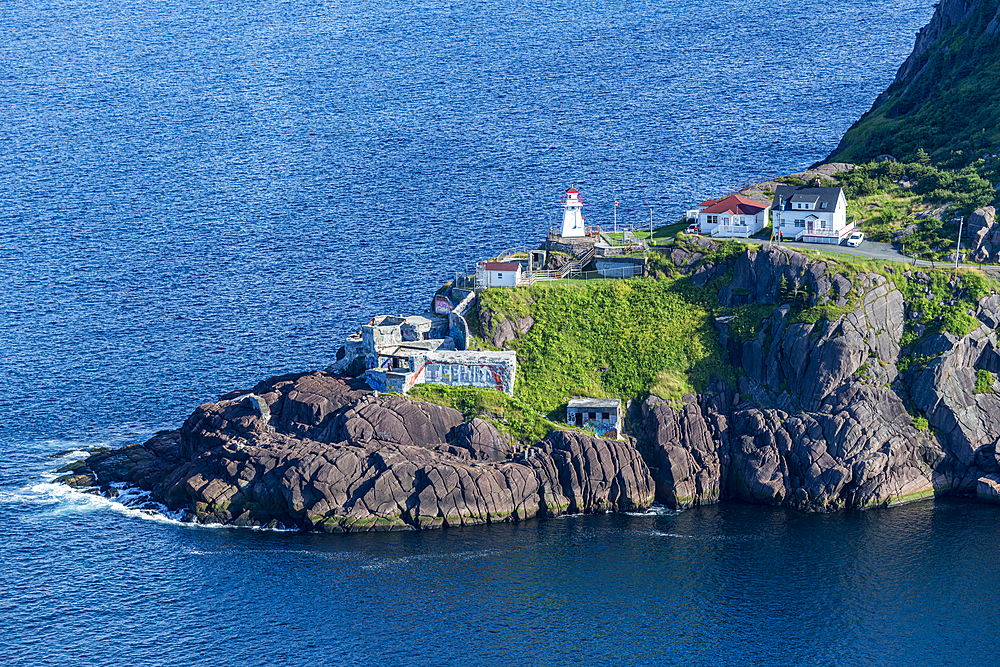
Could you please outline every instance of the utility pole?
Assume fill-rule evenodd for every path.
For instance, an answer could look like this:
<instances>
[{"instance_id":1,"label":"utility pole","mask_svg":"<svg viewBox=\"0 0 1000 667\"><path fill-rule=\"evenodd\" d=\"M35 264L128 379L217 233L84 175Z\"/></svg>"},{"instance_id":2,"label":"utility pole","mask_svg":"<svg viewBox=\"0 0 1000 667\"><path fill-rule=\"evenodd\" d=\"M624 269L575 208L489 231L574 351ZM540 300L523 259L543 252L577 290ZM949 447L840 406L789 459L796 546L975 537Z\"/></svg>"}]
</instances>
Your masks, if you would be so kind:
<instances>
[{"instance_id":1,"label":"utility pole","mask_svg":"<svg viewBox=\"0 0 1000 667\"><path fill-rule=\"evenodd\" d=\"M964 220L964 217L959 217L960 226L958 236L956 253L955 270L956 277L958 269L960 256L961 238Z\"/></svg>"}]
</instances>

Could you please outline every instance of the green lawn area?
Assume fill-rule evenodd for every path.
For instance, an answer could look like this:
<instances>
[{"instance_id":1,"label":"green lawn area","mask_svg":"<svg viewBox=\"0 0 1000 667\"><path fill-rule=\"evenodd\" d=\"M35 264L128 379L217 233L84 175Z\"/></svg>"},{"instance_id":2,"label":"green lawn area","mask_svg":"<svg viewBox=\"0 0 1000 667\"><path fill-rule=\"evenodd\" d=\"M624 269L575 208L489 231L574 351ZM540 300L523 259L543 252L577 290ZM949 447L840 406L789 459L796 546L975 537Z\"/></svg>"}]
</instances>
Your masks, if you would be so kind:
<instances>
[{"instance_id":1,"label":"green lawn area","mask_svg":"<svg viewBox=\"0 0 1000 667\"><path fill-rule=\"evenodd\" d=\"M647 240L651 238L655 242L665 239L672 239L678 232L686 229L689 223L685 221L655 227L651 236L648 228L632 232L636 238L642 240ZM623 240L624 235L622 231L617 233L612 232L604 235L610 238L619 241Z\"/></svg>"},{"instance_id":2,"label":"green lawn area","mask_svg":"<svg viewBox=\"0 0 1000 667\"><path fill-rule=\"evenodd\" d=\"M528 333L512 343L518 354L516 397L555 420L566 403L573 396L612 397L628 400L652 392L675 400L685 393L705 388L711 376L734 382L735 370L725 362L714 324L714 292L693 287L687 278L662 280L640 279L589 281L564 281L539 283L529 288L485 290L480 296L483 307L512 319L529 314L536 322Z\"/></svg>"}]
</instances>

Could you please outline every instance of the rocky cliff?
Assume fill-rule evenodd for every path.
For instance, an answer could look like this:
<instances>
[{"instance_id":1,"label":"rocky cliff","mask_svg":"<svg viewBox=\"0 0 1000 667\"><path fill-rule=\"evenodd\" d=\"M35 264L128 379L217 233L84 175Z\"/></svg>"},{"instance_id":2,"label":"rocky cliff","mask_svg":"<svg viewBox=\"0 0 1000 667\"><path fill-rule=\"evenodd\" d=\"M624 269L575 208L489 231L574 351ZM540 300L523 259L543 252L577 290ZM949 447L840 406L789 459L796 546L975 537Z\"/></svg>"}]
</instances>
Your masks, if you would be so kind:
<instances>
[{"instance_id":1,"label":"rocky cliff","mask_svg":"<svg viewBox=\"0 0 1000 667\"><path fill-rule=\"evenodd\" d=\"M875 101L870 111L851 127L827 161L865 162L885 153L901 159L912 158L921 147L939 161L963 154L966 162L985 153L996 153L1000 145L1000 97L996 84L1000 60L1000 2L996 0L942 0L936 7L930 22L916 35L913 51L900 67L892 84Z\"/></svg>"},{"instance_id":2,"label":"rocky cliff","mask_svg":"<svg viewBox=\"0 0 1000 667\"><path fill-rule=\"evenodd\" d=\"M734 276L718 293L722 303L775 304L772 313L756 322L756 335L741 341L728 336L730 318L721 318L717 326L733 363L743 372L737 390L720 383L676 406L651 396L641 406L639 442L656 481L657 501L679 508L714 502L725 497L818 511L897 504L945 493L975 493L991 499L997 482L1000 402L995 376L1000 367L995 331L1000 319L1000 296L982 297L974 313L978 327L963 337L944 332L927 335L911 349L901 349L906 321L917 314L887 275L861 272L848 278L836 264L809 260L797 252L770 246L715 267L697 250L673 253L674 263L704 285L716 274ZM813 303L852 304L837 318L813 322L794 321L791 304L779 304L781 283L801 286ZM912 273L886 267L892 278L930 285L930 276Z\"/></svg>"},{"instance_id":3,"label":"rocky cliff","mask_svg":"<svg viewBox=\"0 0 1000 667\"><path fill-rule=\"evenodd\" d=\"M526 451L515 452L495 427L480 419L465 421L457 410L395 396L379 396L359 380L318 373L273 378L248 391L234 392L196 409L179 430L160 433L145 443L91 456L63 479L76 487L96 485L113 494L111 484L121 481L137 485L172 510L186 510L188 520L244 526L283 526L330 532L401 530L475 524L581 512L628 511L648 508L654 497L653 481L639 453L626 443L599 439L582 433L555 432Z\"/></svg>"},{"instance_id":4,"label":"rocky cliff","mask_svg":"<svg viewBox=\"0 0 1000 667\"><path fill-rule=\"evenodd\" d=\"M179 430L160 433L144 444L96 454L71 467L63 482L114 494L114 483L132 483L191 520L247 526L285 526L330 532L435 528L583 512L630 511L648 507L655 500L677 509L732 499L818 511L893 505L947 493L975 494L994 500L1000 491L1000 383L996 329L1000 323L1000 295L986 293L970 310L968 333L957 336L917 311L945 298L963 309L971 277L932 276L897 265L864 270L773 246L741 253L723 252L712 241L697 239L671 249L668 269L716 298L729 314L716 320L719 339L740 377L735 387L716 379L700 393L672 403L653 396L631 403L629 441L603 440L578 431L556 431L527 449L515 447L492 423L440 405L372 392L361 380L319 372L278 377L198 407ZM486 327L500 346L517 333L496 316ZM907 300L899 286L928 291L927 300ZM947 278L950 297L931 292Z\"/></svg>"}]
</instances>

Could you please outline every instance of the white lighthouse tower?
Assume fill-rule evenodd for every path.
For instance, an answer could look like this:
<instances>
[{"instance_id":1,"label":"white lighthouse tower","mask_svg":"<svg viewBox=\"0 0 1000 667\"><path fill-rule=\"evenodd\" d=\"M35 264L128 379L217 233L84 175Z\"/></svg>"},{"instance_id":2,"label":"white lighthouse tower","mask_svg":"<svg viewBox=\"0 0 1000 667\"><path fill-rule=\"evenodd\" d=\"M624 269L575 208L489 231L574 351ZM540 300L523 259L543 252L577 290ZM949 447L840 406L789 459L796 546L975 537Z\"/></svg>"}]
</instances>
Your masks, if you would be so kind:
<instances>
[{"instance_id":1,"label":"white lighthouse tower","mask_svg":"<svg viewBox=\"0 0 1000 667\"><path fill-rule=\"evenodd\" d=\"M575 237L585 237L585 232L584 219L582 213L582 203L579 197L579 193L575 188L571 187L566 192L566 196L563 201L564 209L564 214L561 232L561 236L566 238Z\"/></svg>"}]
</instances>

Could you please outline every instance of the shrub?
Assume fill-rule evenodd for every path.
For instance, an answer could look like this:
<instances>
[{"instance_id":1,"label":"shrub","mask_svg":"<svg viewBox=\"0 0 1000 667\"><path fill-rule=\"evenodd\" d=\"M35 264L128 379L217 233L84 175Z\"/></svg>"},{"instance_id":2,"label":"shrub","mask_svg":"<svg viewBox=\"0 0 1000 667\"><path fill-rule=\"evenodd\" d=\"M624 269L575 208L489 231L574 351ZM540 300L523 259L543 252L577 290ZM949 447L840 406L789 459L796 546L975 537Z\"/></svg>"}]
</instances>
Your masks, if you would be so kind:
<instances>
[{"instance_id":1,"label":"shrub","mask_svg":"<svg viewBox=\"0 0 1000 667\"><path fill-rule=\"evenodd\" d=\"M978 369L976 376L976 384L974 393L977 394L991 393L993 391L994 375L985 369Z\"/></svg>"},{"instance_id":2,"label":"shrub","mask_svg":"<svg viewBox=\"0 0 1000 667\"><path fill-rule=\"evenodd\" d=\"M978 327L980 323L978 319L967 314L959 309L961 307L951 307L943 313L943 324L945 329L956 336L964 336L970 333Z\"/></svg>"}]
</instances>

